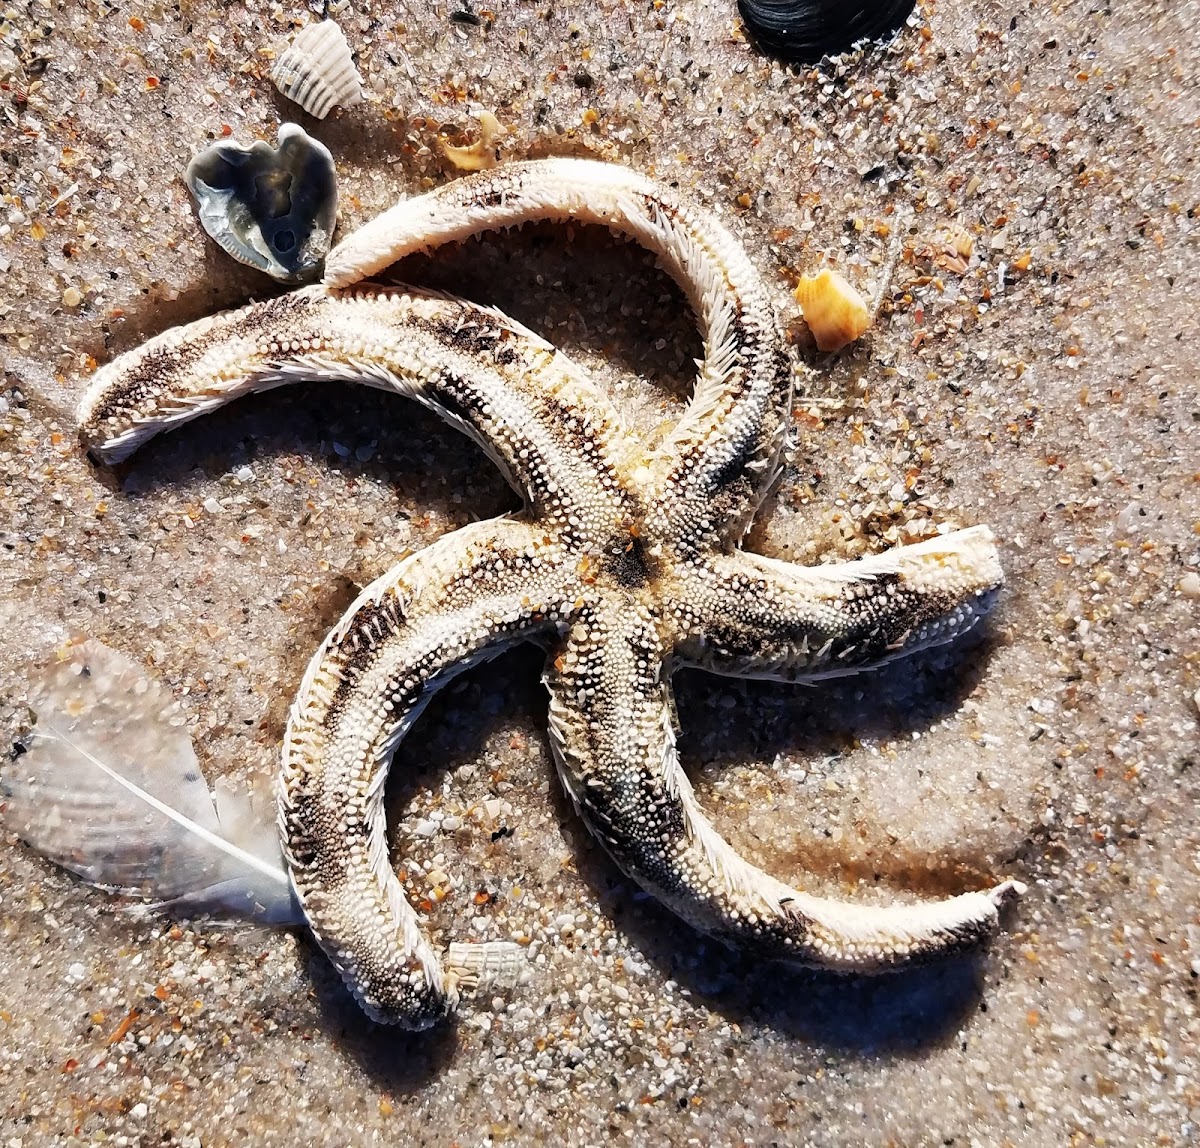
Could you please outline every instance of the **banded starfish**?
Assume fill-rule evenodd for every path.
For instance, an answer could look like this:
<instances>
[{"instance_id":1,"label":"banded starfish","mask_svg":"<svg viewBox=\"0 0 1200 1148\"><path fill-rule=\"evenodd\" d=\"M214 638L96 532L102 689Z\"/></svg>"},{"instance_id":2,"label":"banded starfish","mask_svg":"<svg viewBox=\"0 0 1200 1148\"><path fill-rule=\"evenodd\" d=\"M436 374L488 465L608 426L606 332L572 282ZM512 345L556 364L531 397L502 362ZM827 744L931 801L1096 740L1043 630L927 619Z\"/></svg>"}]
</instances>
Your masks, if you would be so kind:
<instances>
[{"instance_id":1,"label":"banded starfish","mask_svg":"<svg viewBox=\"0 0 1200 1148\"><path fill-rule=\"evenodd\" d=\"M961 635L988 612L1003 578L988 528L962 530L851 563L806 568L741 551L737 546L778 472L793 382L767 290L739 244L719 222L672 191L622 167L574 158L520 163L471 176L397 205L347 239L330 256L324 283L168 331L99 371L81 406L81 436L98 458L122 460L147 438L242 395L302 379L357 381L415 398L481 444L525 501L523 513L463 527L406 559L363 591L312 658L291 712L283 753L278 820L293 886L314 934L367 1014L418 1029L445 1016L494 955L486 946L452 945L445 964L426 939L389 862L383 796L391 755L434 691L454 675L522 640L545 646L551 744L563 783L587 825L623 870L698 929L767 957L847 971L871 972L935 958L979 943L996 925L999 906L1024 891L1016 880L939 902L885 907L853 906L793 889L738 856L704 817L676 755L670 676L680 664L726 674L804 681L865 669ZM490 230L546 219L601 224L647 245L685 291L697 314L705 348L692 398L675 428L651 448L632 434L586 374L545 341L496 310L417 289L360 285L360 281L407 254Z\"/></svg>"}]
</instances>

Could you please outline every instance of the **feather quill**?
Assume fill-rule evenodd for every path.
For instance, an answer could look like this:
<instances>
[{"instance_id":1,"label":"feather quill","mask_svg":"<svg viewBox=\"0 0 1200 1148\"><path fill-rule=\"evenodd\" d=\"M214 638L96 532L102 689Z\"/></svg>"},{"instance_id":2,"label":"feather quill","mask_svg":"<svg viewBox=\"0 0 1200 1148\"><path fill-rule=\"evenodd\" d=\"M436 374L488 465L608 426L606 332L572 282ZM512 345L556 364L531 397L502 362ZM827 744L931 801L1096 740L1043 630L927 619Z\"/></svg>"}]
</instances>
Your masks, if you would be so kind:
<instances>
[{"instance_id":1,"label":"feather quill","mask_svg":"<svg viewBox=\"0 0 1200 1148\"><path fill-rule=\"evenodd\" d=\"M97 887L135 897L178 915L219 914L282 925L303 920L291 892L268 794L261 785L239 794L220 782L211 794L189 738L180 704L138 664L92 638L69 642L31 682L28 700L38 719L21 753L0 778L7 827L38 852Z\"/></svg>"}]
</instances>

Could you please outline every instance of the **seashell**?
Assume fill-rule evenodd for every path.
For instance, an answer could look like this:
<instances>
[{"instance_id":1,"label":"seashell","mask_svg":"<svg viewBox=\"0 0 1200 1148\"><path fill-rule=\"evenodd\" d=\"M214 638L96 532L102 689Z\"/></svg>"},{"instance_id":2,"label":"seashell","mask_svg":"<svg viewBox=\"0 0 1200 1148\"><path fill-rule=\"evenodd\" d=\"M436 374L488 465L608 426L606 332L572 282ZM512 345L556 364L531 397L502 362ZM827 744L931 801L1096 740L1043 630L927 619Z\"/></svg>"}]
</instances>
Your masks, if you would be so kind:
<instances>
[{"instance_id":1,"label":"seashell","mask_svg":"<svg viewBox=\"0 0 1200 1148\"><path fill-rule=\"evenodd\" d=\"M495 141L507 132L492 112L482 110L478 116L480 127L479 138L474 144L462 147L450 146L442 140L438 140L443 156L459 170L476 171L495 167L499 161Z\"/></svg>"},{"instance_id":2,"label":"seashell","mask_svg":"<svg viewBox=\"0 0 1200 1148\"><path fill-rule=\"evenodd\" d=\"M335 21L329 19L307 26L298 33L291 44L278 58L270 73L272 81L281 93L318 119L324 119L334 106L348 107L362 102L362 79L352 59L350 48L342 31Z\"/></svg>"},{"instance_id":3,"label":"seashell","mask_svg":"<svg viewBox=\"0 0 1200 1148\"><path fill-rule=\"evenodd\" d=\"M872 325L871 311L859 292L835 271L826 269L814 276L808 275L802 276L793 294L801 307L803 316L813 335L818 349L824 352L838 351L858 338Z\"/></svg>"},{"instance_id":4,"label":"seashell","mask_svg":"<svg viewBox=\"0 0 1200 1148\"><path fill-rule=\"evenodd\" d=\"M974 238L958 223L948 223L943 226L934 239L915 245L911 250L912 260L919 265L929 265L938 271L964 276L969 269L969 261L974 251Z\"/></svg>"},{"instance_id":5,"label":"seashell","mask_svg":"<svg viewBox=\"0 0 1200 1148\"><path fill-rule=\"evenodd\" d=\"M752 37L763 50L789 63L814 64L824 56L844 53L862 40L888 37L901 28L914 8L915 0L738 0L738 9Z\"/></svg>"},{"instance_id":6,"label":"seashell","mask_svg":"<svg viewBox=\"0 0 1200 1148\"><path fill-rule=\"evenodd\" d=\"M934 264L939 270L958 275L965 275L969 268L969 262L974 250L974 238L960 224L950 223L940 237L940 250L935 254Z\"/></svg>"},{"instance_id":7,"label":"seashell","mask_svg":"<svg viewBox=\"0 0 1200 1148\"><path fill-rule=\"evenodd\" d=\"M200 221L205 231L238 261L258 269L283 282L295 283L314 277L324 263L336 222L337 194L334 164L330 151L295 124L286 123L280 126L277 148L260 141L247 148L237 144L216 144L197 155L187 167L184 179L198 205Z\"/></svg>"},{"instance_id":8,"label":"seashell","mask_svg":"<svg viewBox=\"0 0 1200 1148\"><path fill-rule=\"evenodd\" d=\"M974 238L961 224L951 223L945 228L946 241L949 247L953 249L957 255L965 259L970 258L974 249Z\"/></svg>"}]
</instances>

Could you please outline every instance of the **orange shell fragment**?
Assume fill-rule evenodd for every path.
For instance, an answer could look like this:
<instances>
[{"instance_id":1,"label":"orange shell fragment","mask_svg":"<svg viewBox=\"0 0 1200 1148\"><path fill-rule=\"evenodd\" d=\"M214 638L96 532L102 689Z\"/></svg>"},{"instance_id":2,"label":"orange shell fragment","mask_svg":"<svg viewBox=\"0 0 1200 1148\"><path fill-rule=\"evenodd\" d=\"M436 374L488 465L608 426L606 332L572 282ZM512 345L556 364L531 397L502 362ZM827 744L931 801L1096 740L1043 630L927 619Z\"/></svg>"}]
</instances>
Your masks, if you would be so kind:
<instances>
[{"instance_id":1,"label":"orange shell fragment","mask_svg":"<svg viewBox=\"0 0 1200 1148\"><path fill-rule=\"evenodd\" d=\"M859 338L871 326L872 318L868 305L856 289L835 271L826 269L814 276L808 275L802 276L793 294L801 307L803 316L813 335L818 349L824 352L837 351Z\"/></svg>"}]
</instances>

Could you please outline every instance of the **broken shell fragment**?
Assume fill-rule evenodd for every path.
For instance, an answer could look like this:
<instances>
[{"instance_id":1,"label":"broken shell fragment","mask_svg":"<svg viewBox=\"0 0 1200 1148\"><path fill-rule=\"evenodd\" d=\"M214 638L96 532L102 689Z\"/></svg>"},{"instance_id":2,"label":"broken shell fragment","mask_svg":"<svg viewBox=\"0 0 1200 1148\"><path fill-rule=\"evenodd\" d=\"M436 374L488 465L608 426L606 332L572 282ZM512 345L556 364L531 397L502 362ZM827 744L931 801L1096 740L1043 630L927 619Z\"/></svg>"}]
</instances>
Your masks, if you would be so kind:
<instances>
[{"instance_id":1,"label":"broken shell fragment","mask_svg":"<svg viewBox=\"0 0 1200 1148\"><path fill-rule=\"evenodd\" d=\"M473 144L459 147L446 144L443 139L438 141L443 156L459 170L476 171L495 167L499 161L495 141L507 132L493 113L485 110L478 114L480 129L479 139Z\"/></svg>"},{"instance_id":2,"label":"broken shell fragment","mask_svg":"<svg viewBox=\"0 0 1200 1148\"><path fill-rule=\"evenodd\" d=\"M206 232L236 260L262 271L282 282L294 283L313 278L318 273L329 250L337 214L337 194L334 164L330 151L295 124L286 123L280 126L277 148L260 140L248 148L235 144L215 144L195 157L186 170L184 179L199 208L200 221Z\"/></svg>"},{"instance_id":3,"label":"broken shell fragment","mask_svg":"<svg viewBox=\"0 0 1200 1148\"><path fill-rule=\"evenodd\" d=\"M903 26L914 7L915 0L738 0L738 9L754 40L765 51L789 63L814 64L825 56L843 53L865 39L880 39L892 35Z\"/></svg>"},{"instance_id":4,"label":"broken shell fragment","mask_svg":"<svg viewBox=\"0 0 1200 1148\"><path fill-rule=\"evenodd\" d=\"M804 318L813 335L818 349L824 352L837 351L857 339L871 326L872 320L870 309L859 293L838 272L826 269L814 276L806 275L801 278L793 294L800 304Z\"/></svg>"},{"instance_id":5,"label":"broken shell fragment","mask_svg":"<svg viewBox=\"0 0 1200 1148\"><path fill-rule=\"evenodd\" d=\"M281 93L318 119L324 119L335 106L348 107L362 102L362 81L344 34L335 21L325 20L307 26L298 33L292 43L279 57L271 71L271 80Z\"/></svg>"}]
</instances>

